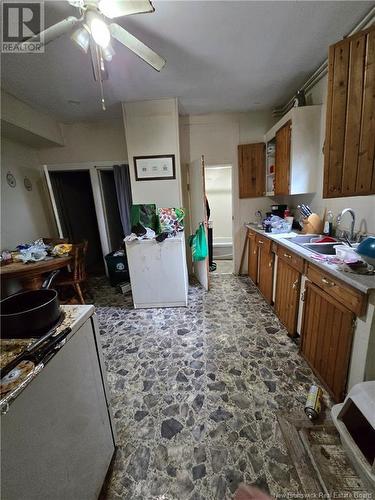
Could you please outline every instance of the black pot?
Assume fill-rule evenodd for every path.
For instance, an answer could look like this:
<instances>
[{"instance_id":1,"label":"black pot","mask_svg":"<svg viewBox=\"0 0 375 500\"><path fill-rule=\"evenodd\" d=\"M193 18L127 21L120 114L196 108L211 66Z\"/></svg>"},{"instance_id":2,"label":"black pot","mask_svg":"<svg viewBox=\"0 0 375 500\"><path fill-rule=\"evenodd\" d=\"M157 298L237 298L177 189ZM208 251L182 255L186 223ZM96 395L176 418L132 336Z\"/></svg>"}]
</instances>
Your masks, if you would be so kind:
<instances>
[{"instance_id":1,"label":"black pot","mask_svg":"<svg viewBox=\"0 0 375 500\"><path fill-rule=\"evenodd\" d=\"M1 300L0 304L1 338L29 338L42 336L58 322L61 314L60 306L56 290L48 289L50 283L58 272L53 272L43 284L43 288L39 290L33 290L18 293Z\"/></svg>"}]
</instances>

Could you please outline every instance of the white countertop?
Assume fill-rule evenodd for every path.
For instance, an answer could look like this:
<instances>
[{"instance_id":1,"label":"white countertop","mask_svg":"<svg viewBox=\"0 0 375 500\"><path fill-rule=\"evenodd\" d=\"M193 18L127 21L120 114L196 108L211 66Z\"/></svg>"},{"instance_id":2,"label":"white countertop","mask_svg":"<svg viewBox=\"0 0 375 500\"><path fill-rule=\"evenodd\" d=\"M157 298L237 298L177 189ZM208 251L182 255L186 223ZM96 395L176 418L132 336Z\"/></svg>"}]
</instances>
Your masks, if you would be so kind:
<instances>
[{"instance_id":1,"label":"white countertop","mask_svg":"<svg viewBox=\"0 0 375 500\"><path fill-rule=\"evenodd\" d=\"M246 227L261 235L266 237L289 249L298 255L325 271L330 273L342 281L362 292L367 294L375 290L375 275L362 275L343 271L339 269L337 265L322 261L316 260L313 256L316 254L292 242L292 238L300 234L294 232L281 234L267 233L263 230L256 227L255 225L247 224Z\"/></svg>"}]
</instances>

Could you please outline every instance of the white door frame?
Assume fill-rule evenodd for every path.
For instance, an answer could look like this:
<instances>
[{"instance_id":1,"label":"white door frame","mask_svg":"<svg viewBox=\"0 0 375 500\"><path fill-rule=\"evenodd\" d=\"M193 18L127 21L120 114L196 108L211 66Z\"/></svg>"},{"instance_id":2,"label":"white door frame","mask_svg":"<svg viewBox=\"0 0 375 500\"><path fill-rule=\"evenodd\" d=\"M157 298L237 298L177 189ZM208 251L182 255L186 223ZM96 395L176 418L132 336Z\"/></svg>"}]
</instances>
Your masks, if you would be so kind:
<instances>
[{"instance_id":1,"label":"white door frame","mask_svg":"<svg viewBox=\"0 0 375 500\"><path fill-rule=\"evenodd\" d=\"M57 207L53 192L51 183L48 172L69 171L87 171L89 172L94 201L95 209L99 232L100 239L104 263L105 261L104 257L110 252L110 244L109 235L107 229L107 223L105 214L103 197L102 192L99 171L113 168L113 165L120 164L126 164L128 160L115 160L111 161L97 161L76 163L54 164L45 164L43 165L52 206L56 222L60 237L62 236L62 229L58 214Z\"/></svg>"}]
</instances>

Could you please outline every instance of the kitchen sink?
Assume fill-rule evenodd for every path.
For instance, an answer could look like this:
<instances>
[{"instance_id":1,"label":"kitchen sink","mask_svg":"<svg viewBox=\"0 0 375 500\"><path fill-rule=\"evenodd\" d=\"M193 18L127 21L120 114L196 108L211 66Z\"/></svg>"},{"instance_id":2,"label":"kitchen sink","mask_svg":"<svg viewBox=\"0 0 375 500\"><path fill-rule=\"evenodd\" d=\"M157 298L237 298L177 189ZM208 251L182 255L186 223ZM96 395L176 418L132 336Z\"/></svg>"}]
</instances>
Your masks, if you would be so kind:
<instances>
[{"instance_id":1,"label":"kitchen sink","mask_svg":"<svg viewBox=\"0 0 375 500\"><path fill-rule=\"evenodd\" d=\"M298 236L290 238L284 238L291 242L299 245L309 243L311 243L311 240L315 238L317 238L321 235L302 235Z\"/></svg>"},{"instance_id":2,"label":"kitchen sink","mask_svg":"<svg viewBox=\"0 0 375 500\"><path fill-rule=\"evenodd\" d=\"M336 254L334 246L340 243L338 241L326 243L317 243L310 241L317 238L321 235L301 235L291 238L285 238L290 242L299 246L307 250L317 253L327 255L334 255Z\"/></svg>"},{"instance_id":3,"label":"kitchen sink","mask_svg":"<svg viewBox=\"0 0 375 500\"><path fill-rule=\"evenodd\" d=\"M302 247L308 249L312 251L320 254L331 255L335 255L336 253L334 246L338 244L338 242L334 242L332 243L310 243L301 244Z\"/></svg>"}]
</instances>

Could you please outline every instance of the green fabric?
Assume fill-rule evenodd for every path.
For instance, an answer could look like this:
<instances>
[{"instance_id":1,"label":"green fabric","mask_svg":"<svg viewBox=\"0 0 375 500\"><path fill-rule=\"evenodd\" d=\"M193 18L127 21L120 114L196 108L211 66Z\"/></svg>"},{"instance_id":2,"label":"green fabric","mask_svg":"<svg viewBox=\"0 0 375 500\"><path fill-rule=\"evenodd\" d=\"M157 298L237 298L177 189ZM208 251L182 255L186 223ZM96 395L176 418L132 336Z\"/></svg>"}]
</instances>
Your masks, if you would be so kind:
<instances>
[{"instance_id":1,"label":"green fabric","mask_svg":"<svg viewBox=\"0 0 375 500\"><path fill-rule=\"evenodd\" d=\"M208 247L207 243L206 232L202 223L200 225L195 234L189 237L189 243L192 249L192 255L193 261L201 261L206 259L208 255Z\"/></svg>"},{"instance_id":2,"label":"green fabric","mask_svg":"<svg viewBox=\"0 0 375 500\"><path fill-rule=\"evenodd\" d=\"M139 223L146 228L150 228L154 230L157 235L161 232L159 218L157 214L156 208L156 204L137 204L131 206L131 226L133 227Z\"/></svg>"}]
</instances>

